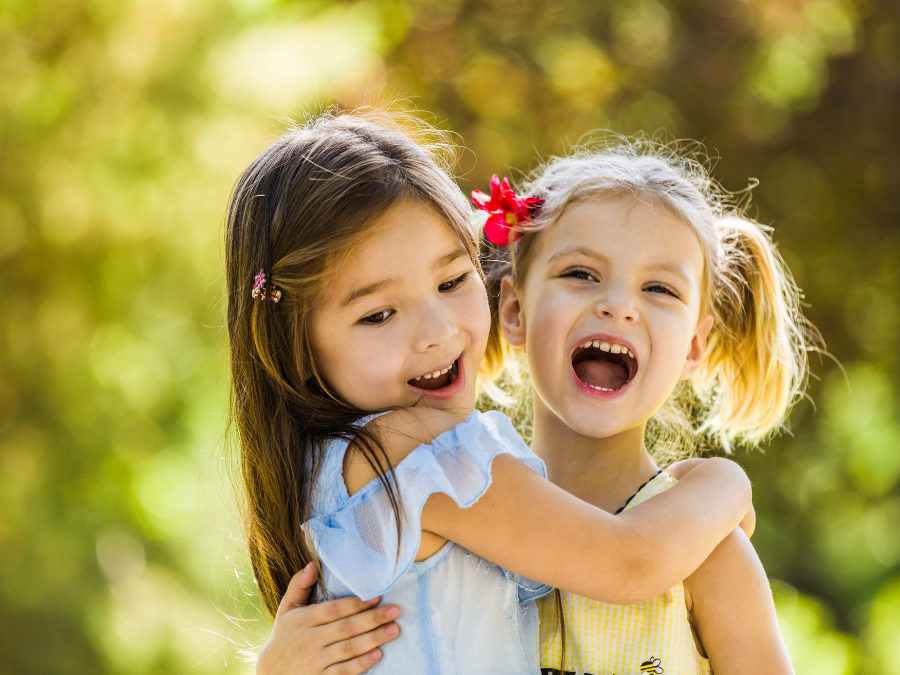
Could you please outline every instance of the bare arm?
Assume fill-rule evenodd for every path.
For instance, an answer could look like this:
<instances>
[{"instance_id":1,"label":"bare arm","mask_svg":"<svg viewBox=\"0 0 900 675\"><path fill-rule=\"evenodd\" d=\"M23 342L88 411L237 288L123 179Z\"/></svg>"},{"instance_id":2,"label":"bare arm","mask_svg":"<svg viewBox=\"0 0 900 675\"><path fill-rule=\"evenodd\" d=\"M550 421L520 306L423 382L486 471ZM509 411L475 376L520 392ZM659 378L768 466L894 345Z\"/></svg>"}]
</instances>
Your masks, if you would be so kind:
<instances>
[{"instance_id":1,"label":"bare arm","mask_svg":"<svg viewBox=\"0 0 900 675\"><path fill-rule=\"evenodd\" d=\"M681 480L685 476L691 471L696 468L703 465L707 458L692 458L681 460L670 465L665 469L666 473L677 480ZM748 538L752 537L755 530L756 520L755 510L752 504L740 524L740 528L744 531Z\"/></svg>"},{"instance_id":2,"label":"bare arm","mask_svg":"<svg viewBox=\"0 0 900 675\"><path fill-rule=\"evenodd\" d=\"M500 454L492 465L492 485L477 503L466 509L459 508L453 500L442 493L431 496L423 511L423 528L457 543L507 569L576 594L618 604L634 604L652 599L691 574L727 534L739 524L750 503L750 485L741 468L728 460L715 458L694 470L675 487L618 517L589 505L550 483L510 456Z\"/></svg>"},{"instance_id":3,"label":"bare arm","mask_svg":"<svg viewBox=\"0 0 900 675\"><path fill-rule=\"evenodd\" d=\"M491 466L492 484L478 502L463 510L447 495L433 494L422 511L423 540L418 559L426 557L448 539L513 572L585 597L618 604L634 604L652 599L690 575L725 537L739 524L750 506L751 486L741 467L728 460L714 457L691 471L672 489L617 517L579 500L538 475L510 455L498 455ZM456 426L462 419L440 410L415 408L397 411L373 420L394 466L419 445ZM375 477L369 464L348 452L343 475L351 495Z\"/></svg>"},{"instance_id":4,"label":"bare arm","mask_svg":"<svg viewBox=\"0 0 900 675\"><path fill-rule=\"evenodd\" d=\"M765 573L754 549L742 531L737 530L724 540L707 559L684 583L695 629L716 675L793 675L794 671L778 625L770 588Z\"/></svg>"}]
</instances>

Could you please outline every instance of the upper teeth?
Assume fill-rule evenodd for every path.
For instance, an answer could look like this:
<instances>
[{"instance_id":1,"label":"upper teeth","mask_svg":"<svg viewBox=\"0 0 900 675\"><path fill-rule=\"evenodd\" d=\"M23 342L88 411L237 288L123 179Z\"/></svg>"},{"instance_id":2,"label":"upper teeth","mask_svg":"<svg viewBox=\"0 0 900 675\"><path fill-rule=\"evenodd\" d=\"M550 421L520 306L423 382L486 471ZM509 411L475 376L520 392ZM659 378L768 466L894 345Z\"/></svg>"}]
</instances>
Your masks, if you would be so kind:
<instances>
[{"instance_id":1,"label":"upper teeth","mask_svg":"<svg viewBox=\"0 0 900 675\"><path fill-rule=\"evenodd\" d=\"M601 349L603 351L615 354L623 353L628 354L631 358L635 358L634 354L625 346L619 344L596 340L595 340L582 343L579 348L583 349L592 347Z\"/></svg>"},{"instance_id":2,"label":"upper teeth","mask_svg":"<svg viewBox=\"0 0 900 675\"><path fill-rule=\"evenodd\" d=\"M450 367L421 376L415 378L415 380L419 380L423 378L425 379L430 379L435 378L443 374L446 374L453 366L451 365Z\"/></svg>"}]
</instances>

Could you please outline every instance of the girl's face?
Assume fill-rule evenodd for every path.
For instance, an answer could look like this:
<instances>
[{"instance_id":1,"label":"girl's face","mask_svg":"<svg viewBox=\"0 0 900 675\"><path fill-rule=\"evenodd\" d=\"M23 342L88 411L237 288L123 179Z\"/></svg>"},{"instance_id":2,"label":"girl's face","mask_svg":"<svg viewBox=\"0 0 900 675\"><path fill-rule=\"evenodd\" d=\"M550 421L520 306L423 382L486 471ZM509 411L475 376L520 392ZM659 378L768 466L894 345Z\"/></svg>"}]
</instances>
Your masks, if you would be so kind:
<instances>
[{"instance_id":1,"label":"girl's face","mask_svg":"<svg viewBox=\"0 0 900 675\"><path fill-rule=\"evenodd\" d=\"M484 285L463 244L450 227L430 207L409 199L389 210L328 281L321 302L312 315L312 344L319 372L340 398L357 408L368 411L397 406L408 407L420 402L426 406L469 411L474 407L477 370L485 349L490 328L490 314Z\"/></svg>"},{"instance_id":2,"label":"girl's face","mask_svg":"<svg viewBox=\"0 0 900 675\"><path fill-rule=\"evenodd\" d=\"M699 241L688 225L662 206L653 206L630 197L571 204L555 224L540 234L523 288L516 288L506 279L501 294L501 324L509 344L525 348L536 397L536 409L542 406L579 434L596 438L605 438L644 424L667 399L679 379L689 378L700 364L712 318L700 317L704 258Z\"/></svg>"}]
</instances>

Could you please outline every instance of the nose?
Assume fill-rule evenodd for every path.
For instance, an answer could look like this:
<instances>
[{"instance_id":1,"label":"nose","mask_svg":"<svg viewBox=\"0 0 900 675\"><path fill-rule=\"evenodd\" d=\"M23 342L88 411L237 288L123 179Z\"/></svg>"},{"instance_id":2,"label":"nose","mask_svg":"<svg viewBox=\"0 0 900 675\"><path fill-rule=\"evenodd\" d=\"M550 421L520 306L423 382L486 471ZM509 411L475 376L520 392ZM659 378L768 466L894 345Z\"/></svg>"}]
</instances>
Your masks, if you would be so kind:
<instances>
[{"instance_id":1,"label":"nose","mask_svg":"<svg viewBox=\"0 0 900 675\"><path fill-rule=\"evenodd\" d=\"M621 322L629 324L634 323L638 318L637 307L625 284L620 284L607 289L595 305L595 312L600 318L609 319L615 322Z\"/></svg>"},{"instance_id":2,"label":"nose","mask_svg":"<svg viewBox=\"0 0 900 675\"><path fill-rule=\"evenodd\" d=\"M414 349L419 352L423 352L434 347L440 347L448 343L460 331L455 318L443 302L433 302L421 310L417 333L414 338Z\"/></svg>"}]
</instances>

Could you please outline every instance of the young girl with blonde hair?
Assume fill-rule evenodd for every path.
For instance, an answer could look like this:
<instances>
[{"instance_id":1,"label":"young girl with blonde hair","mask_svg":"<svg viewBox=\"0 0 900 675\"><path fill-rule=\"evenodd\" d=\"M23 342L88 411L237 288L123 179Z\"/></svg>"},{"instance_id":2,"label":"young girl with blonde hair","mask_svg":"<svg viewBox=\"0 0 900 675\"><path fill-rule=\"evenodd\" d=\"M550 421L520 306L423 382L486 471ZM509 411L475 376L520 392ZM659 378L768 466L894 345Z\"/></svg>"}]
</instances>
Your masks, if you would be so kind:
<instances>
[{"instance_id":1,"label":"young girl with blonde hair","mask_svg":"<svg viewBox=\"0 0 900 675\"><path fill-rule=\"evenodd\" d=\"M532 448L547 464L550 479L568 492L608 512L625 515L640 504L651 503L678 482L654 461L688 456L701 445L757 444L779 429L789 409L804 390L807 370L806 352L816 335L800 312L796 287L765 229L728 203L699 163L648 141L619 141L601 148L591 148L551 161L532 175L525 192L541 206L522 219L525 202L495 178L491 196L475 195L480 206L491 213L485 231L496 247L484 254L494 323L483 369L495 376L506 370L514 381L526 370L529 382L515 390L515 418L533 423ZM649 602L617 606L562 591L539 598L542 672L605 675L629 673L789 673L793 670L778 628L766 576L745 534L735 530L695 572Z\"/></svg>"},{"instance_id":2,"label":"young girl with blonde hair","mask_svg":"<svg viewBox=\"0 0 900 675\"><path fill-rule=\"evenodd\" d=\"M533 401L533 449L547 464L551 481L587 502L614 513L625 513L678 483L653 461L688 456L700 445L758 444L781 427L786 414L805 388L808 346L816 336L800 312L797 289L765 229L731 206L699 163L648 141L619 142L600 149L589 149L551 161L535 173L525 192L542 200L541 208L516 241L496 254L488 272L495 322L485 367L496 372L510 365L528 370ZM793 671L778 626L765 574L746 535L736 530L696 572L655 599L638 605L616 606L564 592L539 599L543 673L564 671L597 675L631 673L789 673Z\"/></svg>"},{"instance_id":3,"label":"young girl with blonde hair","mask_svg":"<svg viewBox=\"0 0 900 675\"><path fill-rule=\"evenodd\" d=\"M477 374L490 333L490 312L478 261L478 245L466 201L432 154L389 116L325 115L279 138L246 169L234 189L228 216L226 255L234 421L239 435L250 557L262 599L275 620L273 635L258 657L258 672L300 672L312 662L296 660L295 647L316 643L323 648L319 663L345 661L342 672L357 672L378 660L372 672L525 674L538 669L537 598L552 586L610 602L634 602L653 597L692 572L739 522L749 507L749 484L739 466L715 459L692 471L678 487L619 518L578 500L544 479L544 464L525 446L503 414L474 412ZM379 596L403 612L402 635L387 648L356 655L357 644L336 637L333 627L313 624L297 606L309 577L300 572L314 559L322 566L322 597L356 595L366 600Z\"/></svg>"}]
</instances>

